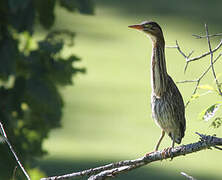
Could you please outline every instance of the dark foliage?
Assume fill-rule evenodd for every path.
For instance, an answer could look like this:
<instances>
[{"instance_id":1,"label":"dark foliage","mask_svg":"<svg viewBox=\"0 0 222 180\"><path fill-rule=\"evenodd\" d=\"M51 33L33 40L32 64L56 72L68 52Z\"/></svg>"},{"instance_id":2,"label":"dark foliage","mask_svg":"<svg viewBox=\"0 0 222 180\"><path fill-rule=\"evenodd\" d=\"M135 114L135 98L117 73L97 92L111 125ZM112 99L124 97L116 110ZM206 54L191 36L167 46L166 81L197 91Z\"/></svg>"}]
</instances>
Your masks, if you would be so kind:
<instances>
[{"instance_id":1,"label":"dark foliage","mask_svg":"<svg viewBox=\"0 0 222 180\"><path fill-rule=\"evenodd\" d=\"M70 11L79 11L80 13L93 14L93 3L89 0L0 0L0 92L0 119L4 126L9 139L25 166L29 167L31 161L36 157L40 157L46 153L42 147L43 140L47 137L51 129L60 127L60 122L62 115L63 100L58 90L58 86L63 86L72 84L72 77L79 72L84 72L84 69L74 67L79 58L73 55L67 58L61 57L61 52L65 45L65 38L73 39L75 34L66 30L50 32L43 40L37 42L37 48L31 48L32 37L35 30L34 28L35 22L39 22L44 28L49 29L54 24L55 18L55 6L58 4ZM16 163L9 150L5 144L0 144L0 179L11 179ZM20 179L25 179L21 175ZM15 174L18 176L19 172Z\"/></svg>"}]
</instances>

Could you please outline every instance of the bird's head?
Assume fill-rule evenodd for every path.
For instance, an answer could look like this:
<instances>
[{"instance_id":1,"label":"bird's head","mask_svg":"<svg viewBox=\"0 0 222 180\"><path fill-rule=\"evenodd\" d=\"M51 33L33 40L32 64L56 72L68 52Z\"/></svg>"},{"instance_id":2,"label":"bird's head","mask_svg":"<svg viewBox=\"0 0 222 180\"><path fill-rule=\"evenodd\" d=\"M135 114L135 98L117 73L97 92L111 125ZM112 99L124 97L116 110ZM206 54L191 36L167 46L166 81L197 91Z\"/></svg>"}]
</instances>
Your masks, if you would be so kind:
<instances>
[{"instance_id":1,"label":"bird's head","mask_svg":"<svg viewBox=\"0 0 222 180\"><path fill-rule=\"evenodd\" d=\"M140 23L142 24L131 25L127 27L135 29L145 32L153 41L156 41L158 39L163 39L163 33L161 28L156 22L150 21L146 21L144 22Z\"/></svg>"}]
</instances>

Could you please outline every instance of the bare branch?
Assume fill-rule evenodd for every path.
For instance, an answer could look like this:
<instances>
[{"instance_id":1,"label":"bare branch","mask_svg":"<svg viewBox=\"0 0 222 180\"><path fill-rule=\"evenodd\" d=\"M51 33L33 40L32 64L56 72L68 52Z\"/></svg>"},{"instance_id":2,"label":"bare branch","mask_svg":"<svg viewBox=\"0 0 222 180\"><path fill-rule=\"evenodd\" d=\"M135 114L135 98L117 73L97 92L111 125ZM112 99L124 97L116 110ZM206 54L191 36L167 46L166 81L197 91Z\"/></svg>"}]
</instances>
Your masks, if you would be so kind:
<instances>
[{"instance_id":1,"label":"bare branch","mask_svg":"<svg viewBox=\"0 0 222 180\"><path fill-rule=\"evenodd\" d=\"M217 62L217 61L221 56L222 54L220 53L210 65L202 74L198 79L199 80L201 80L209 71L212 67L213 64Z\"/></svg>"},{"instance_id":2,"label":"bare branch","mask_svg":"<svg viewBox=\"0 0 222 180\"><path fill-rule=\"evenodd\" d=\"M94 175L88 178L88 180L96 180L105 179L109 177L114 177L119 174L125 172L130 171L141 166L146 165L143 163L139 164L127 166L123 166L123 167L116 168L109 170L104 171L96 175Z\"/></svg>"},{"instance_id":3,"label":"bare branch","mask_svg":"<svg viewBox=\"0 0 222 180\"><path fill-rule=\"evenodd\" d=\"M181 55L185 58L186 64L185 62L184 73L185 73L187 69L190 62L202 59L203 58L208 55L210 55L210 65L200 76L197 80L188 80L177 82L180 83L196 83L195 87L192 93L191 97L195 94L202 79L207 73L211 68L213 75L213 76L216 83L219 94L222 96L222 94L220 86L221 86L216 76L215 70L214 67L214 63L221 57L222 53L221 52L215 60L213 60L213 53L215 53L222 45L222 38L219 44L212 50L209 37L222 36L222 33L215 34L209 35L208 29L206 24L205 23L206 36L192 35L195 36L197 38L207 38L209 50L209 52L206 52L198 56L191 58L190 58L193 52L193 51L190 52L188 56L182 51L178 43L178 41L176 41L176 46L166 46L169 48L176 48ZM187 107L191 100L190 98L186 104L185 106Z\"/></svg>"},{"instance_id":4,"label":"bare branch","mask_svg":"<svg viewBox=\"0 0 222 180\"><path fill-rule=\"evenodd\" d=\"M196 83L196 84L192 93L191 96L192 97L196 92L200 83L200 82L209 71L211 68L212 64L216 63L219 58L220 58L222 54L219 54L215 59L211 65L210 63L210 65L199 77L195 80L187 80L176 82L179 83ZM185 106L186 108L190 102L190 101L189 99Z\"/></svg>"},{"instance_id":5,"label":"bare branch","mask_svg":"<svg viewBox=\"0 0 222 180\"><path fill-rule=\"evenodd\" d=\"M199 77L195 80L189 80L179 81L176 83L196 83L196 84L193 91L191 95L191 98L197 91L197 89L200 83L200 82L209 71L211 68L212 64L216 63L219 58L220 58L222 54L219 54L215 59L211 65L210 63L210 65ZM185 106L186 107L187 107L191 100L188 100Z\"/></svg>"},{"instance_id":6,"label":"bare branch","mask_svg":"<svg viewBox=\"0 0 222 180\"><path fill-rule=\"evenodd\" d=\"M210 52L206 52L199 56L198 56L191 58L190 57L193 52L192 50L191 53L190 52L188 56L185 55L185 54L181 49L177 41L176 42L176 46L166 46L169 48L176 48L179 52L185 59L187 63L193 61L195 61L201 59L206 56L211 54L210 53ZM210 51L213 53L217 51L222 45L222 38L220 42L212 51Z\"/></svg>"},{"instance_id":7,"label":"bare branch","mask_svg":"<svg viewBox=\"0 0 222 180\"><path fill-rule=\"evenodd\" d=\"M181 49L179 45L177 39L176 41L176 46L166 46L169 48L176 48L179 52L185 59L186 60L186 64L184 69L184 73L185 73L189 63L189 58L193 53L194 51L193 50L187 55L189 56L185 55L185 54Z\"/></svg>"},{"instance_id":8,"label":"bare branch","mask_svg":"<svg viewBox=\"0 0 222 180\"><path fill-rule=\"evenodd\" d=\"M222 33L218 33L216 34L208 35L208 37L214 37L222 36ZM207 38L207 36L202 36L193 34L192 36L196 37L197 39L206 38Z\"/></svg>"},{"instance_id":9,"label":"bare branch","mask_svg":"<svg viewBox=\"0 0 222 180\"><path fill-rule=\"evenodd\" d=\"M211 52L205 52L207 53L203 53L202 55L192 58L188 59L188 62L195 61L201 59L206 56L211 54L209 53ZM217 51L222 45L222 39L219 44L218 43L217 47L214 47L216 48L211 51L213 53Z\"/></svg>"},{"instance_id":10,"label":"bare branch","mask_svg":"<svg viewBox=\"0 0 222 180\"><path fill-rule=\"evenodd\" d=\"M11 144L8 139L3 126L1 122L0 123L0 133L3 137L5 141L8 145L16 160L16 161L21 169L28 180L30 180L30 178L28 174L24 168L22 164L18 158Z\"/></svg>"},{"instance_id":11,"label":"bare branch","mask_svg":"<svg viewBox=\"0 0 222 180\"><path fill-rule=\"evenodd\" d=\"M177 83L193 83L199 81L197 80L185 80L176 82Z\"/></svg>"},{"instance_id":12,"label":"bare branch","mask_svg":"<svg viewBox=\"0 0 222 180\"><path fill-rule=\"evenodd\" d=\"M177 39L176 42L176 47L178 50L183 56L186 60L187 62L188 56L185 55L185 54L181 49L179 45Z\"/></svg>"},{"instance_id":13,"label":"bare branch","mask_svg":"<svg viewBox=\"0 0 222 180\"><path fill-rule=\"evenodd\" d=\"M217 86L219 94L222 96L222 93L220 88L218 79L217 79L213 63L213 52L212 52L210 40L209 36L208 27L206 23L205 25L206 33L208 44L209 49L210 53L210 60L212 72Z\"/></svg>"},{"instance_id":14,"label":"bare branch","mask_svg":"<svg viewBox=\"0 0 222 180\"><path fill-rule=\"evenodd\" d=\"M166 150L166 149L154 152L149 153L149 154L137 159L133 160L127 160L109 164L104 166L99 167L86 170L69 174L64 175L45 178L40 179L43 180L55 180L68 179L80 177L84 176L88 176L90 180L103 180L109 177L115 177L115 176L124 172L129 171L153 162L176 157L181 156L203 150L204 149L208 149L212 147L222 146L222 138L220 138L213 136L205 135L198 133L197 133L200 137L200 141L193 143L176 147L171 149L170 151Z\"/></svg>"}]
</instances>

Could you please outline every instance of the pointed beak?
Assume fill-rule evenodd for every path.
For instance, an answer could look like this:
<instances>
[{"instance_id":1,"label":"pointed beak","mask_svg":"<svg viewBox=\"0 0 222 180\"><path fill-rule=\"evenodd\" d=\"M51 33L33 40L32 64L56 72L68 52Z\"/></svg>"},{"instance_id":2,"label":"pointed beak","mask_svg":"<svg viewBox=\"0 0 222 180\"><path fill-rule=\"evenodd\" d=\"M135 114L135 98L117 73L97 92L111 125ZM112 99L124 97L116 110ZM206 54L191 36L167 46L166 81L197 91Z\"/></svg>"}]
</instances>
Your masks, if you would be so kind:
<instances>
[{"instance_id":1,"label":"pointed beak","mask_svg":"<svg viewBox=\"0 0 222 180\"><path fill-rule=\"evenodd\" d=\"M142 30L143 28L143 26L139 24L135 25L131 25L127 27L131 28L139 30Z\"/></svg>"}]
</instances>

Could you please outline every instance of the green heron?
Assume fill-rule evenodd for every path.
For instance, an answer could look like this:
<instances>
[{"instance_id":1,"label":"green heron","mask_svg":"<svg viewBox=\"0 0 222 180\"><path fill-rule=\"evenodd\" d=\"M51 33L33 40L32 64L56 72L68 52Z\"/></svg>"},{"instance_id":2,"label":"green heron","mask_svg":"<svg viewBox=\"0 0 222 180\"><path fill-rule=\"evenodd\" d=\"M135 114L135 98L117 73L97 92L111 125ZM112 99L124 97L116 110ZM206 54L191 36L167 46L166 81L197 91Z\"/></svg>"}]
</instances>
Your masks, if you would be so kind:
<instances>
[{"instance_id":1,"label":"green heron","mask_svg":"<svg viewBox=\"0 0 222 180\"><path fill-rule=\"evenodd\" d=\"M179 144L184 136L186 126L185 115L185 109L183 99L176 85L172 79L167 72L165 58L165 42L162 30L160 26L156 22L150 21L145 21L140 24L128 26L130 27L144 32L151 39L152 43L151 69L151 85L152 89L151 98L152 116L156 123L162 130L162 132L158 142L154 150L157 151L161 142L166 132L172 140L172 149L174 146L175 142Z\"/></svg>"}]
</instances>

